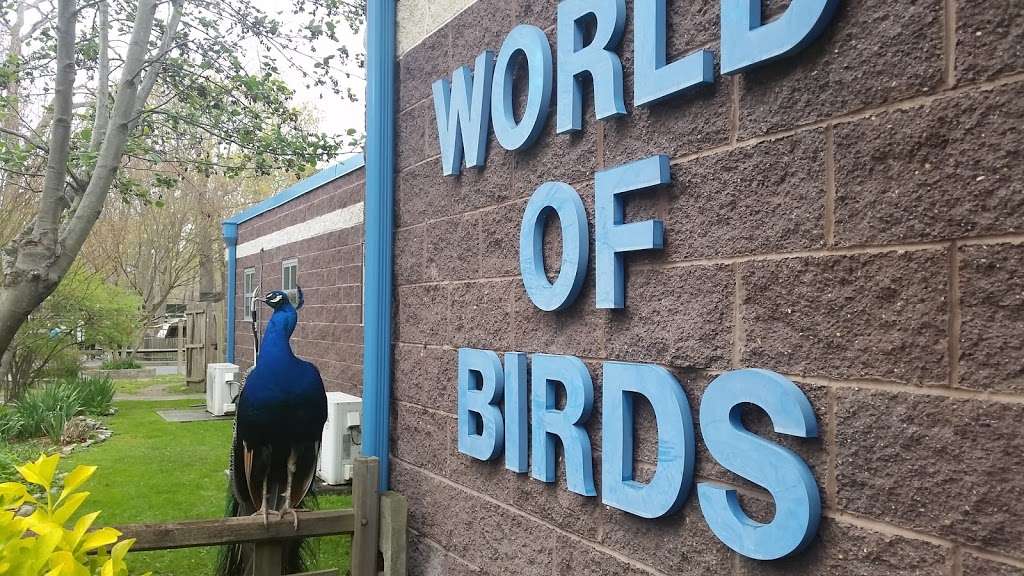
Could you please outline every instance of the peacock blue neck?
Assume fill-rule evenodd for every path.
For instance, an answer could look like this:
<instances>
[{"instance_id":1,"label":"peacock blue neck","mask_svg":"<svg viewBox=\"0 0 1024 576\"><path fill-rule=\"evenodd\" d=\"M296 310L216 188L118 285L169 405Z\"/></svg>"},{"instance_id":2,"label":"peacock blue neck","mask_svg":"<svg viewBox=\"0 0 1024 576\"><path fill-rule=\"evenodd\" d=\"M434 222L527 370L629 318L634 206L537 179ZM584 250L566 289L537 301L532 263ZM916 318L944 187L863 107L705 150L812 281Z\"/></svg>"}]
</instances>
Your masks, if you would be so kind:
<instances>
[{"instance_id":1,"label":"peacock blue neck","mask_svg":"<svg viewBox=\"0 0 1024 576\"><path fill-rule=\"evenodd\" d=\"M268 326L263 338L257 362L268 360L272 361L276 359L295 358L291 348L289 340L297 324L297 311L290 305L286 305L274 311L269 321Z\"/></svg>"}]
</instances>

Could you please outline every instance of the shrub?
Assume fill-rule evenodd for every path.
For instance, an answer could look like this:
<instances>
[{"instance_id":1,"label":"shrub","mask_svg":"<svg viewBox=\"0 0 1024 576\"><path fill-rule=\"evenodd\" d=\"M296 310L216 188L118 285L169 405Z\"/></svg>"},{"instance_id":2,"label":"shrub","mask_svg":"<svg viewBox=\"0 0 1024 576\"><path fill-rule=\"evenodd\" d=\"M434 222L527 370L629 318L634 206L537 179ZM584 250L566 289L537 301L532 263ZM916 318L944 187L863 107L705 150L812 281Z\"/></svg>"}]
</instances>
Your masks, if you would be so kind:
<instances>
[{"instance_id":1,"label":"shrub","mask_svg":"<svg viewBox=\"0 0 1024 576\"><path fill-rule=\"evenodd\" d=\"M20 436L21 428L21 421L16 410L10 407L4 406L0 406L0 440L8 441L16 438Z\"/></svg>"},{"instance_id":2,"label":"shrub","mask_svg":"<svg viewBox=\"0 0 1024 576\"><path fill-rule=\"evenodd\" d=\"M20 423L19 436L31 438L45 434L55 443L59 443L64 425L82 409L80 393L73 381L61 380L47 383L42 388L28 391L15 405L15 410Z\"/></svg>"},{"instance_id":3,"label":"shrub","mask_svg":"<svg viewBox=\"0 0 1024 576\"><path fill-rule=\"evenodd\" d=\"M133 370L143 368L140 364L133 359L119 359L117 360L108 360L102 363L102 370Z\"/></svg>"},{"instance_id":4,"label":"shrub","mask_svg":"<svg viewBox=\"0 0 1024 576\"><path fill-rule=\"evenodd\" d=\"M72 347L62 350L51 357L39 374L39 378L44 379L58 379L75 378L79 375L81 368L81 360L80 355L77 349Z\"/></svg>"},{"instance_id":5,"label":"shrub","mask_svg":"<svg viewBox=\"0 0 1024 576\"><path fill-rule=\"evenodd\" d=\"M70 382L78 389L81 408L90 415L105 415L109 413L112 407L115 393L115 385L110 378L83 377Z\"/></svg>"},{"instance_id":6,"label":"shrub","mask_svg":"<svg viewBox=\"0 0 1024 576\"><path fill-rule=\"evenodd\" d=\"M69 529L66 524L90 494L78 490L94 473L97 468L90 466L78 466L64 478L63 486L58 490L53 481L60 459L59 455L41 456L36 461L16 468L24 480L42 490L44 494L38 498L32 495L27 484L15 482L0 484L0 567L16 568L15 574L26 576L78 574L92 576L127 576L128 569L124 560L133 543L133 539L118 541L121 535L120 531L107 527L89 531L100 513L96 512L80 516ZM15 514L24 503L34 506L35 510L29 517L20 517Z\"/></svg>"}]
</instances>

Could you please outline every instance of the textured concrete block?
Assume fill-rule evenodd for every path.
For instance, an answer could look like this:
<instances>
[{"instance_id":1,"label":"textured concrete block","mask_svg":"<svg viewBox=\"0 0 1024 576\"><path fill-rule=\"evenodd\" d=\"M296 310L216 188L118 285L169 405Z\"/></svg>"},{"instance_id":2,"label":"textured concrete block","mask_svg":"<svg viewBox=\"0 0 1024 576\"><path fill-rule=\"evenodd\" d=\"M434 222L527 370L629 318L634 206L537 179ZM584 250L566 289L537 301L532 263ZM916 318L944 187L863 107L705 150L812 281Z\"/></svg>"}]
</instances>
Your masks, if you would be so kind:
<instances>
[{"instance_id":1,"label":"textured concrete block","mask_svg":"<svg viewBox=\"0 0 1024 576\"><path fill-rule=\"evenodd\" d=\"M947 257L944 251L922 251L791 259L742 264L743 365L767 368L783 373L847 378L878 378L924 384L945 383L947 378Z\"/></svg>"},{"instance_id":2,"label":"textured concrete block","mask_svg":"<svg viewBox=\"0 0 1024 576\"><path fill-rule=\"evenodd\" d=\"M450 78L452 71L450 45L450 29L444 28L430 35L403 55L399 61L399 111L404 111L422 101L428 102L432 111L432 82L442 78Z\"/></svg>"},{"instance_id":3,"label":"textured concrete block","mask_svg":"<svg viewBox=\"0 0 1024 576\"><path fill-rule=\"evenodd\" d=\"M736 281L729 266L690 266L670 269L639 269L630 271L626 289L626 308L610 312L609 337L609 356L618 360L655 362L700 369L719 369L728 367L731 355L732 319L732 291Z\"/></svg>"},{"instance_id":4,"label":"textured concrete block","mask_svg":"<svg viewBox=\"0 0 1024 576\"><path fill-rule=\"evenodd\" d=\"M448 324L439 328L442 332L443 342L453 347L470 347L501 351L510 350L511 327L514 323L513 307L515 302L514 293L521 284L518 279L512 280L502 279L452 284L448 288L447 306L451 308L447 319Z\"/></svg>"},{"instance_id":5,"label":"textured concrete block","mask_svg":"<svg viewBox=\"0 0 1024 576\"><path fill-rule=\"evenodd\" d=\"M959 83L979 81L1024 71L1024 5L1015 0L974 0L957 4L956 71Z\"/></svg>"},{"instance_id":6,"label":"textured concrete block","mask_svg":"<svg viewBox=\"0 0 1024 576\"><path fill-rule=\"evenodd\" d=\"M427 278L426 272L422 262L423 258L423 233L426 226L419 225L395 230L393 250L394 266L393 270L395 284L400 286L425 282Z\"/></svg>"},{"instance_id":7,"label":"textured concrete block","mask_svg":"<svg viewBox=\"0 0 1024 576\"><path fill-rule=\"evenodd\" d=\"M519 235L522 218L526 207L526 201L518 201L482 211L478 215L477 223L479 227L479 266L478 277L495 277L520 275L519 256Z\"/></svg>"},{"instance_id":8,"label":"textured concrete block","mask_svg":"<svg viewBox=\"0 0 1024 576\"><path fill-rule=\"evenodd\" d=\"M395 202L395 224L399 229L448 215L449 202L452 196L452 178L443 176L440 160L422 163L404 170L396 177Z\"/></svg>"},{"instance_id":9,"label":"textured concrete block","mask_svg":"<svg viewBox=\"0 0 1024 576\"><path fill-rule=\"evenodd\" d=\"M824 136L822 131L814 131L698 159L672 167L673 182L666 194L668 205L665 218L665 259L672 261L700 258L772 253L821 248L824 244L824 213L825 199Z\"/></svg>"},{"instance_id":10,"label":"textured concrete block","mask_svg":"<svg viewBox=\"0 0 1024 576\"><path fill-rule=\"evenodd\" d=\"M509 295L513 312L510 323L502 329L508 336L509 349L527 352L540 352L552 354L566 354L584 357L604 357L608 325L608 313L594 308L595 296L593 275L589 274L578 299L567 309L555 312L542 311L530 300L520 279L515 279L511 284Z\"/></svg>"},{"instance_id":11,"label":"textured concrete block","mask_svg":"<svg viewBox=\"0 0 1024 576\"><path fill-rule=\"evenodd\" d=\"M914 0L896 3L885 0L858 0L840 3L838 12L824 35L793 58L788 58L742 74L741 81L739 130L740 139L760 136L933 91L941 84L943 69L943 0Z\"/></svg>"},{"instance_id":12,"label":"textured concrete block","mask_svg":"<svg viewBox=\"0 0 1024 576\"><path fill-rule=\"evenodd\" d=\"M429 281L440 281L444 282L469 279L476 276L479 268L480 232L478 215L474 214L466 214L430 222L424 225L421 235L422 253L421 261L424 277Z\"/></svg>"},{"instance_id":13,"label":"textured concrete block","mask_svg":"<svg viewBox=\"0 0 1024 576\"><path fill-rule=\"evenodd\" d=\"M1004 553L1020 555L1024 532L1020 519L1024 516L1024 488L1019 472L1024 466L1024 439L1018 427L1024 416L1024 405L948 398L938 396L849 389L837 390L836 457L838 497L840 509L899 526Z\"/></svg>"},{"instance_id":14,"label":"textured concrete block","mask_svg":"<svg viewBox=\"0 0 1024 576\"><path fill-rule=\"evenodd\" d=\"M430 157L437 156L440 152L433 103L428 100L416 104L411 108L400 113L397 125L398 134L396 140L396 168L401 170L425 160Z\"/></svg>"},{"instance_id":15,"label":"textured concrete block","mask_svg":"<svg viewBox=\"0 0 1024 576\"><path fill-rule=\"evenodd\" d=\"M394 467L394 487L409 499L409 528L425 535L456 556L474 565L485 566L493 574L514 574L526 576L549 576L552 572L558 532L524 515L422 472L397 460Z\"/></svg>"},{"instance_id":16,"label":"textured concrete block","mask_svg":"<svg viewBox=\"0 0 1024 576\"><path fill-rule=\"evenodd\" d=\"M1024 245L1003 244L988 246L969 246L960 250L960 295L961 317L960 346L960 385L974 389L1015 393L1024 392L1024 357L1021 353L1021 336L1024 332Z\"/></svg>"},{"instance_id":17,"label":"textured concrete block","mask_svg":"<svg viewBox=\"0 0 1024 576\"><path fill-rule=\"evenodd\" d=\"M395 344L393 366L394 375L393 384L393 395L396 400L412 403L451 414L456 414L457 370L457 354L455 350L415 345Z\"/></svg>"},{"instance_id":18,"label":"textured concrete block","mask_svg":"<svg viewBox=\"0 0 1024 576\"><path fill-rule=\"evenodd\" d=\"M921 540L913 540L900 536L883 534L823 517L818 536L805 550L794 556L777 561L760 562L740 557L738 576L875 576L883 574L889 576L929 576L946 574L946 548Z\"/></svg>"},{"instance_id":19,"label":"textured concrete block","mask_svg":"<svg viewBox=\"0 0 1024 576\"><path fill-rule=\"evenodd\" d=\"M448 319L447 301L448 295L446 288L438 285L417 285L395 289L396 322L395 338L396 342L426 344L440 344L448 335L447 325Z\"/></svg>"},{"instance_id":20,"label":"textured concrete block","mask_svg":"<svg viewBox=\"0 0 1024 576\"><path fill-rule=\"evenodd\" d=\"M980 557L970 553L964 553L962 561L962 576L1024 576L1024 568L1019 564L1015 566Z\"/></svg>"},{"instance_id":21,"label":"textured concrete block","mask_svg":"<svg viewBox=\"0 0 1024 576\"><path fill-rule=\"evenodd\" d=\"M1020 232L1024 227L1024 136L1018 128L1024 121L1024 84L1019 83L988 91L971 93L838 126L835 133L837 185L836 210L836 240L839 245L877 244Z\"/></svg>"},{"instance_id":22,"label":"textured concrete block","mask_svg":"<svg viewBox=\"0 0 1024 576\"><path fill-rule=\"evenodd\" d=\"M552 574L563 575L608 576L641 576L649 573L638 565L607 554L584 542L558 533L556 543L556 554L554 570Z\"/></svg>"},{"instance_id":23,"label":"textured concrete block","mask_svg":"<svg viewBox=\"0 0 1024 576\"><path fill-rule=\"evenodd\" d=\"M593 114L593 98L584 95L583 131L575 134L555 134L555 112L553 108L546 127L535 144L529 148L515 154L515 173L514 186L516 197L525 198L532 194L540 184L550 181L564 182L575 185L593 181L593 175L598 166L597 129Z\"/></svg>"},{"instance_id":24,"label":"textured concrete block","mask_svg":"<svg viewBox=\"0 0 1024 576\"><path fill-rule=\"evenodd\" d=\"M474 68L476 56L485 50L490 50L497 54L506 36L518 23L515 17L515 8L513 2L478 1L469 4L467 8L453 17L446 27L454 31L451 39L452 69L465 65Z\"/></svg>"},{"instance_id":25,"label":"textured concrete block","mask_svg":"<svg viewBox=\"0 0 1024 576\"><path fill-rule=\"evenodd\" d=\"M634 558L667 574L680 575L731 574L733 553L718 540L707 526L700 511L695 493L691 493L690 499L682 510L667 517L655 520L642 519L617 510L609 509L606 514L601 543L630 558Z\"/></svg>"},{"instance_id":26,"label":"textured concrete block","mask_svg":"<svg viewBox=\"0 0 1024 576\"><path fill-rule=\"evenodd\" d=\"M435 200L439 202L442 214L447 216L505 203L517 197L512 188L513 176L513 154L502 149L491 135L489 142L486 164L481 170L464 168L460 176L446 178L451 179L451 193L446 197L440 197L432 194ZM436 167L440 175L440 165Z\"/></svg>"}]
</instances>

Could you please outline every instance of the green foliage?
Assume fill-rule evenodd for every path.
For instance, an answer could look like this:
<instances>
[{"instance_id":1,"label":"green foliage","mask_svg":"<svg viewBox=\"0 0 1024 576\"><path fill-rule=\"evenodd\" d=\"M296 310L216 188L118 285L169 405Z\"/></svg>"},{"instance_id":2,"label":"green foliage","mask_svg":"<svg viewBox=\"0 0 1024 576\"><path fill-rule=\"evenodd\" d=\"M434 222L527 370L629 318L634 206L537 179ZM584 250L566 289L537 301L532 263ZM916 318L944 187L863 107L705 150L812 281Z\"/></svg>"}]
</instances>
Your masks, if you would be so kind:
<instances>
[{"instance_id":1,"label":"green foliage","mask_svg":"<svg viewBox=\"0 0 1024 576\"><path fill-rule=\"evenodd\" d=\"M104 370L134 370L142 368L142 365L137 362L133 359L116 359L112 360L103 361L101 368Z\"/></svg>"},{"instance_id":2,"label":"green foliage","mask_svg":"<svg viewBox=\"0 0 1024 576\"><path fill-rule=\"evenodd\" d=\"M13 344L12 385L7 392L7 399L16 399L26 390L44 378L65 378L77 376L79 365L78 348L88 346L96 346L106 349L116 349L130 345L141 323L140 298L124 289L104 282L102 278L79 267L73 267L55 291L32 315L19 331Z\"/></svg>"},{"instance_id":3,"label":"green foliage","mask_svg":"<svg viewBox=\"0 0 1024 576\"><path fill-rule=\"evenodd\" d=\"M75 380L59 380L46 383L42 388L30 390L15 404L14 409L20 422L19 437L33 438L45 435L54 443L59 443L66 423L83 409L81 392Z\"/></svg>"},{"instance_id":4,"label":"green foliage","mask_svg":"<svg viewBox=\"0 0 1024 576\"><path fill-rule=\"evenodd\" d=\"M0 407L0 438L10 440L46 436L53 444L59 444L67 422L78 414L103 415L108 414L113 404L115 385L110 379L85 377L49 381L40 388L29 390L12 407Z\"/></svg>"},{"instance_id":5,"label":"green foliage","mask_svg":"<svg viewBox=\"0 0 1024 576\"><path fill-rule=\"evenodd\" d=\"M96 471L96 466L78 466L65 477L62 486L56 486L55 478L60 459L59 455L47 456L41 455L37 460L15 467L25 482L7 482L0 485L0 573L16 576L127 576L129 571L124 558L134 543L133 539L118 541L122 533L112 528L91 529L100 512L79 515L72 525L71 520L90 494L80 490ZM23 517L16 514L23 505L30 505L35 509L29 516ZM39 496L32 494L41 490L43 494Z\"/></svg>"},{"instance_id":6,"label":"green foliage","mask_svg":"<svg viewBox=\"0 0 1024 576\"><path fill-rule=\"evenodd\" d=\"M116 388L112 380L108 378L84 377L72 382L78 389L81 407L87 414L99 416L108 414L111 410Z\"/></svg>"},{"instance_id":7,"label":"green foliage","mask_svg":"<svg viewBox=\"0 0 1024 576\"><path fill-rule=\"evenodd\" d=\"M11 407L0 405L0 439L6 443L20 436L22 426L20 417L17 411ZM4 453L0 453L0 472L2 472L3 466L3 459ZM0 474L0 480L4 477Z\"/></svg>"}]
</instances>

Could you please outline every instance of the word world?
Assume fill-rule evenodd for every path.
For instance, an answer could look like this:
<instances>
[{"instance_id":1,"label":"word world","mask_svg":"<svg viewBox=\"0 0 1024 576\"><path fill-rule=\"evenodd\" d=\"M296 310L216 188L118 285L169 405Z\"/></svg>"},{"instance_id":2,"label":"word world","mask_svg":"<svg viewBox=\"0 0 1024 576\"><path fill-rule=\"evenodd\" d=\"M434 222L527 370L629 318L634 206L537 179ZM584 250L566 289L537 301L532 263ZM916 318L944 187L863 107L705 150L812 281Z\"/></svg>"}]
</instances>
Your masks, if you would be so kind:
<instances>
[{"instance_id":1,"label":"word world","mask_svg":"<svg viewBox=\"0 0 1024 576\"><path fill-rule=\"evenodd\" d=\"M525 150L537 140L546 122L555 85L553 58L548 38L539 27L523 24L509 31L497 55L487 49L476 58L474 70L465 65L455 70L451 79L439 79L431 85L444 175L460 175L463 163L472 169L485 166L488 136L491 125L498 143L507 150ZM600 119L625 115L622 62L615 50L623 39L626 15L626 0L563 0L557 7L557 92L556 133L576 132L582 129L583 99L583 78L592 77L595 116ZM734 74L798 52L819 36L834 16L839 0L792 0L784 13L767 23L762 23L761 0L721 0L721 45L720 66L722 74ZM633 13L634 47L633 105L645 107L684 91L714 82L714 53L701 49L671 63L666 63L666 0L635 0ZM524 61L528 87L525 106L518 121L513 86L519 60Z\"/></svg>"}]
</instances>

